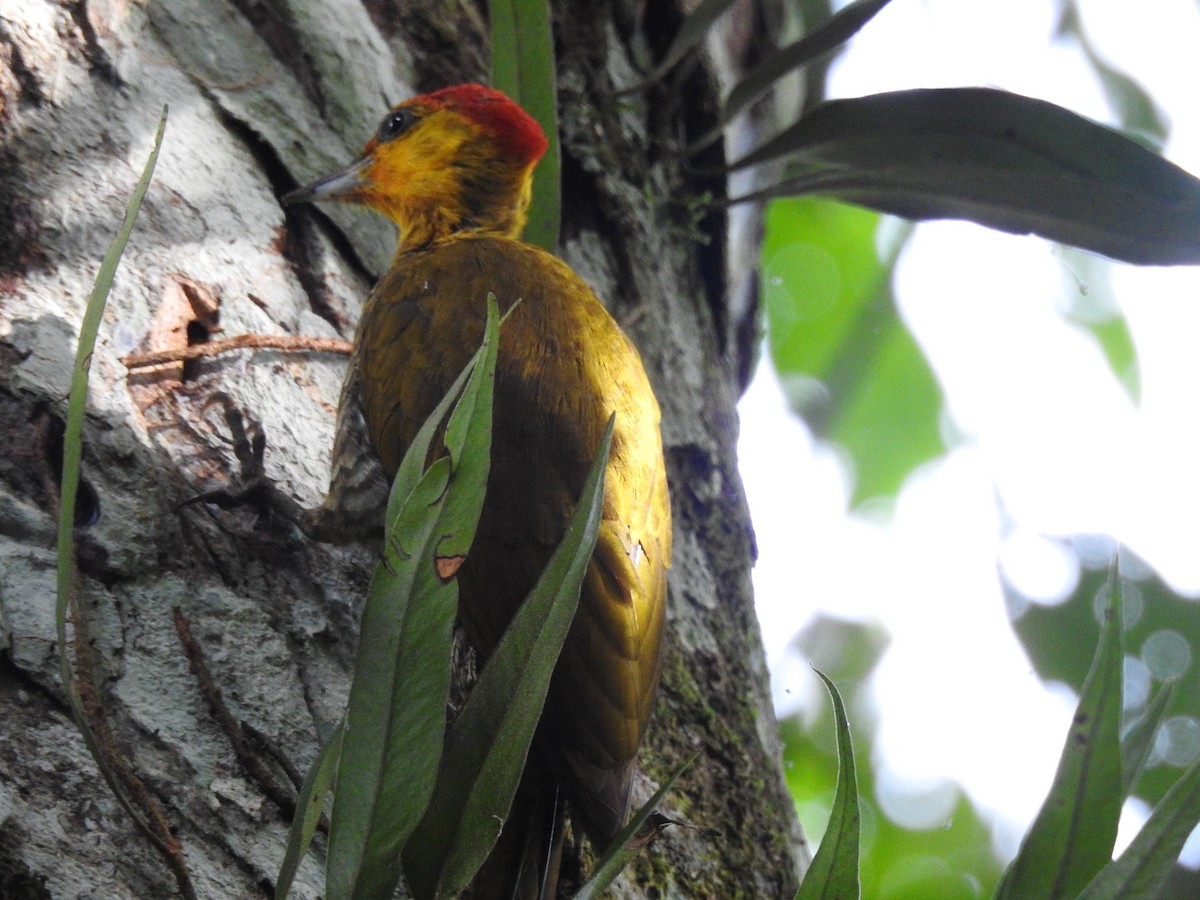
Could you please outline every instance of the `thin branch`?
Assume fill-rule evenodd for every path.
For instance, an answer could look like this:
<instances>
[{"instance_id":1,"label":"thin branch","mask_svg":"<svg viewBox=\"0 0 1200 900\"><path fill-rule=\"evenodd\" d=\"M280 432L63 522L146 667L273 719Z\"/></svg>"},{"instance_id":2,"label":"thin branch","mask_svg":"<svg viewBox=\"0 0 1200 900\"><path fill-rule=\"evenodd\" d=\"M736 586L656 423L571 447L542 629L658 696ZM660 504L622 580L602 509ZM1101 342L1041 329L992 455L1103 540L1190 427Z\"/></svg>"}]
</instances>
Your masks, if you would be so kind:
<instances>
[{"instance_id":1,"label":"thin branch","mask_svg":"<svg viewBox=\"0 0 1200 900\"><path fill-rule=\"evenodd\" d=\"M245 334L231 338L139 354L129 354L120 360L130 370L169 363L187 361L242 349L271 349L292 352L329 352L349 355L353 348L352 342L346 340L292 335L275 335Z\"/></svg>"}]
</instances>

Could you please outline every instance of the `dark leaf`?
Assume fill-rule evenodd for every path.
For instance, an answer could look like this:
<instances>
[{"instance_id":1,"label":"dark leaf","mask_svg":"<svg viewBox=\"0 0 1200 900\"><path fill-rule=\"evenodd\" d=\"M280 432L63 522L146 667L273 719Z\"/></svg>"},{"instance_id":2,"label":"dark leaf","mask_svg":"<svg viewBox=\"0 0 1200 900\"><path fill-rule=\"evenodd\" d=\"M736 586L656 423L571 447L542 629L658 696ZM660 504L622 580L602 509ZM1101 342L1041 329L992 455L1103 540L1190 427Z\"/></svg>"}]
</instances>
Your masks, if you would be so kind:
<instances>
[{"instance_id":1,"label":"dark leaf","mask_svg":"<svg viewBox=\"0 0 1200 900\"><path fill-rule=\"evenodd\" d=\"M904 91L828 102L732 166L736 168L791 156L794 166L786 180L753 196L822 194L914 219L961 218L1012 233L1031 233L1133 263L1166 265L1200 263L1200 180L1117 132L1047 102L984 87Z\"/></svg>"},{"instance_id":2,"label":"dark leaf","mask_svg":"<svg viewBox=\"0 0 1200 900\"><path fill-rule=\"evenodd\" d=\"M781 78L793 71L803 67L846 42L892 0L855 0L820 26L789 45L768 54L730 90L722 106L719 125L694 143L692 151L701 149L720 137L722 130L734 117L767 91Z\"/></svg>"},{"instance_id":3,"label":"dark leaf","mask_svg":"<svg viewBox=\"0 0 1200 900\"><path fill-rule=\"evenodd\" d=\"M686 17L662 60L647 79L647 83L658 81L695 48L705 40L715 21L733 5L734 0L702 0Z\"/></svg>"}]
</instances>

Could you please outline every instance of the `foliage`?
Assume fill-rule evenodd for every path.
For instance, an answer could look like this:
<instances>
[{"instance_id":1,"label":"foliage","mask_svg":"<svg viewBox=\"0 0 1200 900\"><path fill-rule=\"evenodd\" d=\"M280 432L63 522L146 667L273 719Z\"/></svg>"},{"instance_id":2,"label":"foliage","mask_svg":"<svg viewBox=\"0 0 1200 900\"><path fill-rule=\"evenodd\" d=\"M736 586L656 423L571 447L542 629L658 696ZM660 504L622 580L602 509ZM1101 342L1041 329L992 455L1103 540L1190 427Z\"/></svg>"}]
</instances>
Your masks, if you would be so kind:
<instances>
[{"instance_id":1,"label":"foliage","mask_svg":"<svg viewBox=\"0 0 1200 900\"><path fill-rule=\"evenodd\" d=\"M391 898L403 870L411 890L418 898L454 896L466 885L487 856L512 801L556 661L577 603L580 584L594 545L602 506L604 469L611 439L611 422L562 543L481 673L468 702L443 739L457 593L453 574L468 552L482 503L490 448L492 392L499 328L495 299L491 297L483 346L418 434L397 473L389 500L385 556L376 569L368 595L346 722L332 740L341 747L320 755L307 781L280 884L289 883L301 854L290 849L306 844L330 783L329 770L336 765L326 884L331 896ZM426 465L436 435L443 422L447 454Z\"/></svg>"},{"instance_id":2,"label":"foliage","mask_svg":"<svg viewBox=\"0 0 1200 900\"><path fill-rule=\"evenodd\" d=\"M362 616L361 638L344 728L353 739L343 741L335 781L327 870L327 891L335 897L391 897L400 878L400 852L417 826L433 791L442 744L457 601L457 582L441 574L441 561L460 559L468 552L482 506L490 449L492 392L498 336L498 315L494 298L489 298L484 345L413 440L396 474L388 501L384 557L376 567ZM445 454L426 466L435 435L445 420Z\"/></svg>"},{"instance_id":3,"label":"foliage","mask_svg":"<svg viewBox=\"0 0 1200 900\"><path fill-rule=\"evenodd\" d=\"M860 809L849 720L841 697L832 680L818 670L817 674L829 692L835 715L838 761L838 777L826 831L797 895L797 900L814 900L858 896L859 890Z\"/></svg>"},{"instance_id":4,"label":"foliage","mask_svg":"<svg viewBox=\"0 0 1200 900\"><path fill-rule=\"evenodd\" d=\"M1200 762L1192 764L1157 807L1140 835L1118 860L1111 860L1122 802L1147 760L1145 743L1161 722L1166 704L1153 705L1149 728L1122 731L1125 635L1122 620L1122 581L1113 569L1108 581L1100 637L1064 747L1055 781L1041 811L997 887L996 898L1040 898L1152 896L1161 888L1190 831L1200 822ZM829 886L837 867L856 869L859 856L857 828L861 799L843 788L854 783L855 762L849 750L850 730L841 702L830 680L821 675L834 697L839 755L839 783L828 830L798 897L858 896L846 880L837 888ZM942 896L975 896L966 882L939 881L954 873L936 870L919 874L917 882L906 884L895 877L871 886L868 896L904 896L909 890ZM837 854L824 853L830 840Z\"/></svg>"},{"instance_id":5,"label":"foliage","mask_svg":"<svg viewBox=\"0 0 1200 900\"><path fill-rule=\"evenodd\" d=\"M1188 636L1200 635L1200 609L1194 601L1180 596L1141 565L1131 565L1124 584L1124 637L1129 669L1125 702L1126 728L1146 727L1154 721L1177 722L1200 718L1200 693L1179 680L1187 673L1194 648L1189 650ZM1095 609L1105 592L1106 572L1102 569L1084 570L1071 596L1053 606L1035 603L1010 593L1010 604L1018 610L1013 625L1038 675L1047 682L1059 682L1080 690L1089 666L1088 650L1100 634ZM1149 804L1158 804L1180 775L1177 766L1163 765L1163 757L1157 753L1159 764L1144 770L1136 781L1127 786ZM1166 704L1162 712L1154 708L1159 704Z\"/></svg>"},{"instance_id":6,"label":"foliage","mask_svg":"<svg viewBox=\"0 0 1200 900\"><path fill-rule=\"evenodd\" d=\"M1122 801L1148 759L1143 743L1159 727L1166 704L1152 705L1150 727L1122 732L1124 669L1123 585L1114 567L1107 585L1102 633L1094 661L1083 686L1078 707L1050 795L1000 885L999 897L1091 897L1152 896L1162 887L1189 833L1200 823L1200 763L1192 764L1159 804L1133 844L1115 861L1110 860Z\"/></svg>"},{"instance_id":7,"label":"foliage","mask_svg":"<svg viewBox=\"0 0 1200 900\"><path fill-rule=\"evenodd\" d=\"M514 99L541 124L549 142L549 148L534 173L533 198L523 239L553 253L557 252L560 220L560 152L557 123L557 86L548 0L489 0L488 8L491 25L492 85Z\"/></svg>"},{"instance_id":8,"label":"foliage","mask_svg":"<svg viewBox=\"0 0 1200 900\"><path fill-rule=\"evenodd\" d=\"M895 313L890 274L904 234L880 248L875 237L882 217L875 212L804 196L776 201L767 208L762 255L763 300L770 325L767 337L771 356L794 408L815 431L849 450L854 461L864 463L855 470L854 502L895 493L911 470L945 449L939 430L941 395L932 371L908 329Z\"/></svg>"},{"instance_id":9,"label":"foliage","mask_svg":"<svg viewBox=\"0 0 1200 900\"><path fill-rule=\"evenodd\" d=\"M798 636L798 649L837 684L849 711L850 737L853 744L861 829L859 856L862 897L902 899L917 896L967 900L979 896L978 886L995 884L1001 873L991 850L991 836L985 823L967 801L959 796L936 827L917 830L895 823L877 800L879 780L878 761L871 751L874 740L865 685L886 646L887 639L878 628L832 619L821 619ZM820 839L826 829L838 781L841 734L829 707L809 721L793 718L782 721L785 772L801 823L810 839Z\"/></svg>"}]
</instances>

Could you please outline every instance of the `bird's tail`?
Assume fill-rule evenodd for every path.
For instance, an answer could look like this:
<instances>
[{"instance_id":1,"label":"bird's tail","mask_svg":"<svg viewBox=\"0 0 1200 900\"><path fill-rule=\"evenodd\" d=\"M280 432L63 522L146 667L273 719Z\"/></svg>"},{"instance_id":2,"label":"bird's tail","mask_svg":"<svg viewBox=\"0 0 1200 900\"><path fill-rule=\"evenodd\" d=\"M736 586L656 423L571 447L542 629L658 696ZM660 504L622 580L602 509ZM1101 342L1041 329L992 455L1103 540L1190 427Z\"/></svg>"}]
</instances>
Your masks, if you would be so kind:
<instances>
[{"instance_id":1,"label":"bird's tail","mask_svg":"<svg viewBox=\"0 0 1200 900\"><path fill-rule=\"evenodd\" d=\"M500 836L485 863L463 896L472 900L554 900L557 890L563 849L565 801L557 787L546 782L535 763L527 766Z\"/></svg>"}]
</instances>

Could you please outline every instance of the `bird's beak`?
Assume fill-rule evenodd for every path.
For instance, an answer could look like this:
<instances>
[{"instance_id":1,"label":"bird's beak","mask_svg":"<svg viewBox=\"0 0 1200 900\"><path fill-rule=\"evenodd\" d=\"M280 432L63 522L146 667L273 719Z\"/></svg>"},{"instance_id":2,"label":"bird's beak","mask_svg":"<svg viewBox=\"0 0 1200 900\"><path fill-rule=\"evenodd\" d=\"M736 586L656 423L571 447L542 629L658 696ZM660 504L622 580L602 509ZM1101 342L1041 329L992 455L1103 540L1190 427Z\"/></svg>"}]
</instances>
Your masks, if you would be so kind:
<instances>
[{"instance_id":1,"label":"bird's beak","mask_svg":"<svg viewBox=\"0 0 1200 900\"><path fill-rule=\"evenodd\" d=\"M281 198L282 204L290 204L331 200L353 200L359 191L370 183L365 172L371 162L371 157L365 157L353 163L345 169L290 192Z\"/></svg>"}]
</instances>

